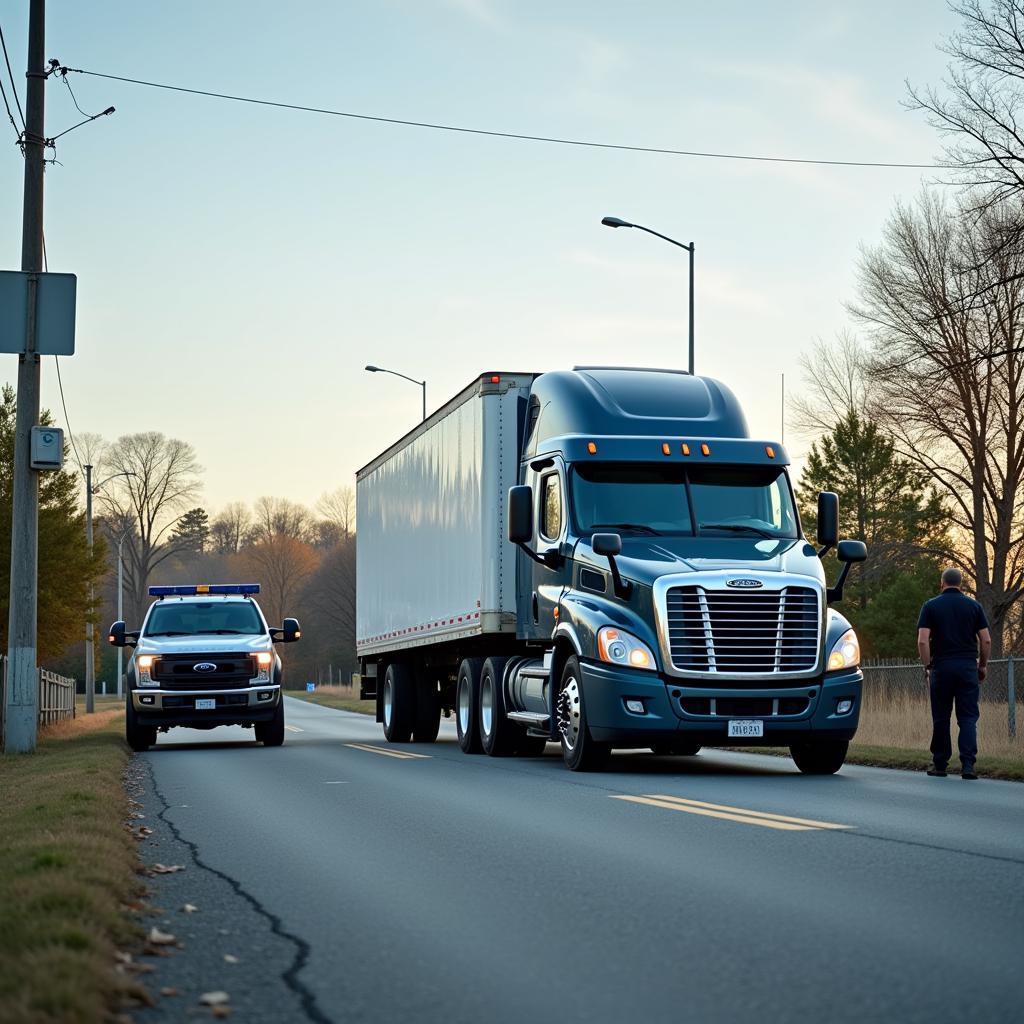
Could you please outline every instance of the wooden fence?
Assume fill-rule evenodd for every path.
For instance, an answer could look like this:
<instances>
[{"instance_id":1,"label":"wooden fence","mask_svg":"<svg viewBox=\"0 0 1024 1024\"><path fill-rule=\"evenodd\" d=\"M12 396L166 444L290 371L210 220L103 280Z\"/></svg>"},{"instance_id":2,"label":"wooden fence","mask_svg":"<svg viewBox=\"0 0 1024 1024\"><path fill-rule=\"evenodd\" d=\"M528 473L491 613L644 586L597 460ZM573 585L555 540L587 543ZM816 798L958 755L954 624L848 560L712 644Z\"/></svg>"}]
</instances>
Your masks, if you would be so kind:
<instances>
[{"instance_id":1,"label":"wooden fence","mask_svg":"<svg viewBox=\"0 0 1024 1024\"><path fill-rule=\"evenodd\" d=\"M76 681L72 678L65 677L44 669L39 669L38 697L39 715L39 726L45 726L66 719L73 719L76 713L75 700ZM6 658L0 655L0 674L3 684L0 688L0 701L5 694L7 669ZM4 710L0 706L0 720Z\"/></svg>"}]
</instances>

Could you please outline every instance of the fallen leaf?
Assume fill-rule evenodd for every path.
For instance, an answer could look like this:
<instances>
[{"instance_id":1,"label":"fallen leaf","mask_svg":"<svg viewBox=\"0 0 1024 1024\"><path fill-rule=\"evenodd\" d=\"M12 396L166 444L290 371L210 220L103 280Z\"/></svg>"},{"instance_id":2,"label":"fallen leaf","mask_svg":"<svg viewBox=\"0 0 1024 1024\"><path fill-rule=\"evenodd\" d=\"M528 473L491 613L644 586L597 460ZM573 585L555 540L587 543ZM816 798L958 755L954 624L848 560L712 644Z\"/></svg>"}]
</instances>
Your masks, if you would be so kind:
<instances>
[{"instance_id":1,"label":"fallen leaf","mask_svg":"<svg viewBox=\"0 0 1024 1024\"><path fill-rule=\"evenodd\" d=\"M155 971L154 965L146 963L132 963L124 966L124 970L137 974L147 974Z\"/></svg>"},{"instance_id":2,"label":"fallen leaf","mask_svg":"<svg viewBox=\"0 0 1024 1024\"><path fill-rule=\"evenodd\" d=\"M154 945L169 945L175 943L176 939L174 935L169 933L163 932L154 926L151 929L147 937L148 942Z\"/></svg>"},{"instance_id":3,"label":"fallen leaf","mask_svg":"<svg viewBox=\"0 0 1024 1024\"><path fill-rule=\"evenodd\" d=\"M198 911L198 907L189 903L187 903L182 906L181 911L188 914L194 913Z\"/></svg>"},{"instance_id":4,"label":"fallen leaf","mask_svg":"<svg viewBox=\"0 0 1024 1024\"><path fill-rule=\"evenodd\" d=\"M180 994L177 988L170 986L165 986L160 989L160 995L166 997L174 997Z\"/></svg>"},{"instance_id":5,"label":"fallen leaf","mask_svg":"<svg viewBox=\"0 0 1024 1024\"><path fill-rule=\"evenodd\" d=\"M212 1015L216 1018L226 1018L230 1016L232 1012L231 1007L226 1005L219 1005L214 1007L213 1006Z\"/></svg>"},{"instance_id":6,"label":"fallen leaf","mask_svg":"<svg viewBox=\"0 0 1024 1024\"><path fill-rule=\"evenodd\" d=\"M233 955L229 954L225 954L223 958L225 962L231 964L235 964L239 963L239 958Z\"/></svg>"},{"instance_id":7,"label":"fallen leaf","mask_svg":"<svg viewBox=\"0 0 1024 1024\"><path fill-rule=\"evenodd\" d=\"M214 991L201 994L199 998L199 1003L206 1006L217 1007L228 1003L230 1000L228 993L221 991Z\"/></svg>"},{"instance_id":8,"label":"fallen leaf","mask_svg":"<svg viewBox=\"0 0 1024 1024\"><path fill-rule=\"evenodd\" d=\"M156 863L150 866L150 871L154 874L169 874L185 870L185 865L164 865L161 863Z\"/></svg>"}]
</instances>

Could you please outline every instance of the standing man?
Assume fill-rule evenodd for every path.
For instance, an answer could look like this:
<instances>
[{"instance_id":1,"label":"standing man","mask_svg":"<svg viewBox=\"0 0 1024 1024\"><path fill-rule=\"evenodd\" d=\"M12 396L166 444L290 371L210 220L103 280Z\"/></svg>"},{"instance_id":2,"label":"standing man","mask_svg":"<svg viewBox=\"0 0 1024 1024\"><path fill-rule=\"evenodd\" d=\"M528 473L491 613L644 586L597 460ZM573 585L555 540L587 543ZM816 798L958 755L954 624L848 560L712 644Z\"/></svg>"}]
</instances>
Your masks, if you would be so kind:
<instances>
[{"instance_id":1,"label":"standing man","mask_svg":"<svg viewBox=\"0 0 1024 1024\"><path fill-rule=\"evenodd\" d=\"M977 753L976 723L979 716L979 683L985 679L991 644L991 637L986 617L981 605L961 592L962 574L958 568L944 569L941 578L941 593L923 604L918 623L918 651L928 673L933 729L930 749L934 762L927 775L945 778L947 765L952 755L950 719L954 705L959 730L958 743L962 779L977 780L974 769Z\"/></svg>"}]
</instances>

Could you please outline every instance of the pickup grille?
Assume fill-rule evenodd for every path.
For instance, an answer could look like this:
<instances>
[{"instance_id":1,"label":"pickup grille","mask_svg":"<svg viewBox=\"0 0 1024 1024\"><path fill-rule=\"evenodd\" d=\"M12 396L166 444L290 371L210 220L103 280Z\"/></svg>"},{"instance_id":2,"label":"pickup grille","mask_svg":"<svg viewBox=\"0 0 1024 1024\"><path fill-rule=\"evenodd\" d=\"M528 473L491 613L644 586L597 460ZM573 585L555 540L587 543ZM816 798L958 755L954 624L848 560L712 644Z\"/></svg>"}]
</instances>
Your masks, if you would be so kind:
<instances>
[{"instance_id":1,"label":"pickup grille","mask_svg":"<svg viewBox=\"0 0 1024 1024\"><path fill-rule=\"evenodd\" d=\"M819 605L817 592L809 587L787 586L780 590L744 591L711 590L698 586L677 586L669 589L666 596L666 617L672 665L678 670L688 672L738 674L792 674L812 671L817 667L819 636Z\"/></svg>"},{"instance_id":2,"label":"pickup grille","mask_svg":"<svg viewBox=\"0 0 1024 1024\"><path fill-rule=\"evenodd\" d=\"M255 666L252 657L245 653L164 655L156 660L151 670L151 677L162 686L169 689L225 689L249 686L255 673ZM204 663L217 665L215 671L197 672L193 666Z\"/></svg>"}]
</instances>

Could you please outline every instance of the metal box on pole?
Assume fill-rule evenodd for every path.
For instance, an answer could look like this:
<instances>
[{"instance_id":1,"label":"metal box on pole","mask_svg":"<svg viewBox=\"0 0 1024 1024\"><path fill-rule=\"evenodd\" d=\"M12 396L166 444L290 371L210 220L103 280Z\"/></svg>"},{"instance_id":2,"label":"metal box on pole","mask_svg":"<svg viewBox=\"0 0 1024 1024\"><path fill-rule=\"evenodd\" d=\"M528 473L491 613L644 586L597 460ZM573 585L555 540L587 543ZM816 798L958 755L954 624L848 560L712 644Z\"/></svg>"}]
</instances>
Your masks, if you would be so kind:
<instances>
[{"instance_id":1,"label":"metal box on pole","mask_svg":"<svg viewBox=\"0 0 1024 1024\"><path fill-rule=\"evenodd\" d=\"M46 426L34 426L31 431L30 464L32 469L42 471L62 470L64 454L64 434L61 428Z\"/></svg>"}]
</instances>

